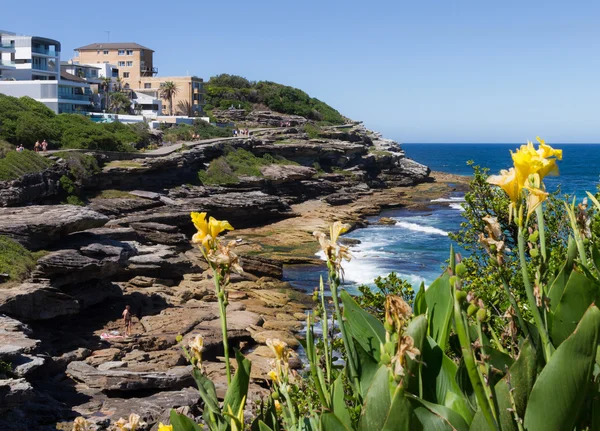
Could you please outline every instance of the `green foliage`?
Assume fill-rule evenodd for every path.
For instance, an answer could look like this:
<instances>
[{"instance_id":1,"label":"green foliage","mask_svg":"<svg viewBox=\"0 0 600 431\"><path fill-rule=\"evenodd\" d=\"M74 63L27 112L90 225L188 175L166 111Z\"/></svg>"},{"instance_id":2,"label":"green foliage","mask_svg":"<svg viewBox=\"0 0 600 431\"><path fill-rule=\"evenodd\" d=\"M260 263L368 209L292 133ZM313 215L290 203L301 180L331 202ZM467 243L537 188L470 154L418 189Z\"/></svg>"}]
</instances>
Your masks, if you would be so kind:
<instances>
[{"instance_id":1,"label":"green foliage","mask_svg":"<svg viewBox=\"0 0 600 431\"><path fill-rule=\"evenodd\" d=\"M307 134L310 139L314 139L319 138L321 130L320 128L310 123L306 123L303 127L304 132Z\"/></svg>"},{"instance_id":2,"label":"green foliage","mask_svg":"<svg viewBox=\"0 0 600 431\"><path fill-rule=\"evenodd\" d=\"M126 125L118 122L110 123L96 123L81 115L75 114L56 114L41 103L27 97L16 98L0 94L0 138L15 146L22 144L27 148L32 149L36 141L46 139L50 145L50 149L59 148L78 148L96 150L127 151L133 151L135 146L141 145L148 141L148 132L135 125Z\"/></svg>"},{"instance_id":3,"label":"green foliage","mask_svg":"<svg viewBox=\"0 0 600 431\"><path fill-rule=\"evenodd\" d=\"M23 281L35 267L38 258L42 256L45 252L31 252L15 241L5 236L0 236L0 273L8 273L10 281Z\"/></svg>"},{"instance_id":4,"label":"green foliage","mask_svg":"<svg viewBox=\"0 0 600 431\"><path fill-rule=\"evenodd\" d=\"M15 151L16 147L3 140L0 140L0 159L5 157L9 152L14 151Z\"/></svg>"},{"instance_id":5,"label":"green foliage","mask_svg":"<svg viewBox=\"0 0 600 431\"><path fill-rule=\"evenodd\" d=\"M0 379L4 379L8 378L13 377L13 368L11 363L6 361L0 360Z\"/></svg>"},{"instance_id":6,"label":"green foliage","mask_svg":"<svg viewBox=\"0 0 600 431\"><path fill-rule=\"evenodd\" d=\"M95 198L100 199L137 199L137 197L127 192L119 190L109 189L110 190L105 190L101 191L98 195L95 196Z\"/></svg>"},{"instance_id":7,"label":"green foliage","mask_svg":"<svg viewBox=\"0 0 600 431\"><path fill-rule=\"evenodd\" d=\"M85 206L85 202L81 200L82 199L75 195L69 195L64 203L72 205L81 206Z\"/></svg>"},{"instance_id":8,"label":"green foliage","mask_svg":"<svg viewBox=\"0 0 600 431\"><path fill-rule=\"evenodd\" d=\"M162 129L164 133L163 140L167 142L186 141L190 141L232 136L232 128L223 128L214 126L202 120L196 119L193 125L184 124L169 126L165 125Z\"/></svg>"},{"instance_id":9,"label":"green foliage","mask_svg":"<svg viewBox=\"0 0 600 431\"><path fill-rule=\"evenodd\" d=\"M9 151L4 158L0 158L0 181L12 180L20 177L25 174L40 172L53 165L52 161L29 150L26 150L22 152Z\"/></svg>"},{"instance_id":10,"label":"green foliage","mask_svg":"<svg viewBox=\"0 0 600 431\"><path fill-rule=\"evenodd\" d=\"M401 296L409 305L412 305L414 296L414 290L411 284L407 281L399 278L396 273L392 272L387 277L378 277L374 280L375 288L375 292L370 286L364 285L357 286L360 293L355 299L360 307L382 320L385 313L385 304L386 296L391 295Z\"/></svg>"},{"instance_id":11,"label":"green foliage","mask_svg":"<svg viewBox=\"0 0 600 431\"><path fill-rule=\"evenodd\" d=\"M250 110L254 104L262 104L274 111L292 115L299 115L315 121L323 121L329 124L344 124L344 118L339 112L330 106L298 89L268 81L252 82L238 76L222 74L211 78L205 86L206 94L207 109L219 108L226 109L233 105L236 109L240 104L243 109Z\"/></svg>"},{"instance_id":12,"label":"green foliage","mask_svg":"<svg viewBox=\"0 0 600 431\"><path fill-rule=\"evenodd\" d=\"M78 189L77 186L73 180L69 177L65 175L62 175L59 181L61 186L61 187L66 193L70 195L76 193Z\"/></svg>"},{"instance_id":13,"label":"green foliage","mask_svg":"<svg viewBox=\"0 0 600 431\"><path fill-rule=\"evenodd\" d=\"M227 148L224 156L212 161L207 169L199 171L198 175L201 182L207 185L232 184L239 183L239 176L252 176L261 177L262 175L260 168L266 166L274 164L293 165L298 164L279 156L273 156L269 154L259 157L244 149L235 149Z\"/></svg>"}]
</instances>

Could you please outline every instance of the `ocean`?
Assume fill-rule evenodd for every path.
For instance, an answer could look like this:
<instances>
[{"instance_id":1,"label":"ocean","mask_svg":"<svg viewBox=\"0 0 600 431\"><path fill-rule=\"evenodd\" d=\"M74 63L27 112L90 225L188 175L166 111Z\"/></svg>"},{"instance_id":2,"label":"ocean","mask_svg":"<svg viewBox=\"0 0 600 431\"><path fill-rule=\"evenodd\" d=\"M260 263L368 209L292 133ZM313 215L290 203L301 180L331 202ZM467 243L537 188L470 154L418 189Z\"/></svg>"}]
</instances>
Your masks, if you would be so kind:
<instances>
[{"instance_id":1,"label":"ocean","mask_svg":"<svg viewBox=\"0 0 600 431\"><path fill-rule=\"evenodd\" d=\"M348 233L347 237L361 241L350 249L354 259L344 265L344 287L352 293L357 293L356 287L361 284L373 285L373 280L378 276L384 276L392 272L409 281L416 287L423 281L428 285L439 276L448 257L451 243L447 232L457 231L463 218L461 204L464 195L456 193L445 199L437 199L425 210L389 209L369 219L373 221L385 216L396 220L396 225L373 225ZM429 166L432 170L462 175L471 175L472 169L466 162L472 159L477 165L490 168L490 175L512 166L509 150L517 148L521 144L402 144L407 156ZM559 176L546 178L545 183L548 190L553 191L559 187L563 193L575 194L580 198L585 197L585 191L594 192L599 181L600 169L600 145L590 144L551 144L555 148L563 148L563 160L558 162L560 172ZM284 278L293 285L309 292L318 286L320 276L326 277L326 269L313 266L295 265L284 268Z\"/></svg>"}]
</instances>

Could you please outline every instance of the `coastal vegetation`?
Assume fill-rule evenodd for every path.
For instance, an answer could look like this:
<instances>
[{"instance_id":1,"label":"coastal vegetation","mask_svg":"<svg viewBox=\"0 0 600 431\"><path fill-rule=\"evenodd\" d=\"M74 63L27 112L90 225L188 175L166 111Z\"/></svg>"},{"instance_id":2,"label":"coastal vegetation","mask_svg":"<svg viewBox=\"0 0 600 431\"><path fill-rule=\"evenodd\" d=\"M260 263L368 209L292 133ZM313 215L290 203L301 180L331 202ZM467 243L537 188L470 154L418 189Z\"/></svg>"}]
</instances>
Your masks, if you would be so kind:
<instances>
[{"instance_id":1,"label":"coastal vegetation","mask_svg":"<svg viewBox=\"0 0 600 431\"><path fill-rule=\"evenodd\" d=\"M227 109L232 106L250 111L256 105L263 105L274 111L292 115L298 115L314 121L320 121L332 124L344 124L344 118L338 111L318 99L311 97L303 91L289 86L267 81L252 82L240 76L225 74L211 77L205 86L206 92L206 101L205 110L209 112L214 109Z\"/></svg>"},{"instance_id":2,"label":"coastal vegetation","mask_svg":"<svg viewBox=\"0 0 600 431\"><path fill-rule=\"evenodd\" d=\"M161 129L163 132L163 141L167 142L188 141L207 139L226 137L232 137L232 128L217 127L202 120L198 119L194 121L193 125L184 124L174 125L161 125Z\"/></svg>"},{"instance_id":3,"label":"coastal vegetation","mask_svg":"<svg viewBox=\"0 0 600 431\"><path fill-rule=\"evenodd\" d=\"M46 158L39 155L32 151L25 150L21 152L11 151L6 153L5 156L0 158L0 181L12 180L20 177L25 174L39 172L51 166L53 162Z\"/></svg>"},{"instance_id":4,"label":"coastal vegetation","mask_svg":"<svg viewBox=\"0 0 600 431\"><path fill-rule=\"evenodd\" d=\"M261 157L256 156L249 151L242 149L235 149L229 148L225 150L225 155L211 162L209 166L206 170L200 170L198 176L201 182L206 185L234 184L238 183L241 176L263 177L260 168L273 164L288 165L298 165L296 163L279 156L274 156L267 154Z\"/></svg>"},{"instance_id":5,"label":"coastal vegetation","mask_svg":"<svg viewBox=\"0 0 600 431\"><path fill-rule=\"evenodd\" d=\"M44 251L32 252L28 250L17 242L5 236L0 235L0 274L7 274L9 281L17 282L25 279L33 270L38 259L46 253Z\"/></svg>"},{"instance_id":6,"label":"coastal vegetation","mask_svg":"<svg viewBox=\"0 0 600 431\"><path fill-rule=\"evenodd\" d=\"M327 261L327 280L316 290L314 312L307 315L305 346L309 369L299 374L289 370L293 353L285 342L274 338L266 341L274 356L269 374L270 394L253 413L251 430L410 430L414 429L481 430L594 429L598 422L597 400L599 389L598 345L600 334L600 311L595 304L600 296L600 240L596 233L600 203L592 193L587 193L592 206L562 201L566 222L559 235L566 234L566 253L554 253L548 246L555 241L551 217L545 218L550 202L542 180L555 169L563 153L540 141L537 150L530 142L513 153L514 167L488 178L481 170L475 179L490 185L489 208L472 205L472 211L481 210L482 227L468 226L474 215L468 213L465 228L480 229L477 240L482 247L470 265L478 266L485 255L487 271L496 275L496 288L509 305L505 313L469 289L475 284L466 261L451 249L447 269L426 289L422 284L416 295L396 276L377 280L378 291L357 300L341 289L344 264L351 259L350 249L338 240L350 226L335 221L328 233L314 232ZM199 247L212 272L220 314L228 388L222 403L203 367L204 338L198 333L183 347L204 404L203 425L212 430L242 430L248 426L245 413L252 363L240 353L235 351L236 372L230 368L227 323L228 285L232 272L242 272L233 241L226 243L218 234L234 227L200 212L190 214L197 232L192 241ZM159 430L183 431L204 429L186 416L172 410L169 425L160 424ZM492 321L502 316L507 321L504 332L498 334ZM137 422L140 418L133 414L129 421ZM512 285L520 273L520 284ZM344 366L336 360L341 353Z\"/></svg>"},{"instance_id":7,"label":"coastal vegetation","mask_svg":"<svg viewBox=\"0 0 600 431\"><path fill-rule=\"evenodd\" d=\"M177 94L179 90L175 82L171 81L167 81L161 85L160 92L160 97L169 102L169 115L173 116L173 97Z\"/></svg>"}]
</instances>

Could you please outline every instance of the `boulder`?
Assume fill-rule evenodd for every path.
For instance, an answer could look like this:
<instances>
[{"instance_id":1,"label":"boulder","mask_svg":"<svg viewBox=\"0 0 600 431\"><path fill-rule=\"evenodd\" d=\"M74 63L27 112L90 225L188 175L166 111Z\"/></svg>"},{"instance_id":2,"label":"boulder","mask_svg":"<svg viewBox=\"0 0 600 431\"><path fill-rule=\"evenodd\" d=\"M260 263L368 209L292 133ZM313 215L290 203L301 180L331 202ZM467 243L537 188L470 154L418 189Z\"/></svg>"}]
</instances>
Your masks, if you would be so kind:
<instances>
[{"instance_id":1,"label":"boulder","mask_svg":"<svg viewBox=\"0 0 600 431\"><path fill-rule=\"evenodd\" d=\"M150 222L139 222L137 223L131 223L130 227L134 229L138 235L146 241L159 244L174 245L189 245L190 241L183 233L181 233L177 227L166 224Z\"/></svg>"},{"instance_id":2,"label":"boulder","mask_svg":"<svg viewBox=\"0 0 600 431\"><path fill-rule=\"evenodd\" d=\"M39 320L50 319L59 316L77 314L80 310L80 305L76 299L45 283L39 283L27 282L15 287L7 289L0 289L0 313L5 313L20 319L26 320Z\"/></svg>"},{"instance_id":3,"label":"boulder","mask_svg":"<svg viewBox=\"0 0 600 431\"><path fill-rule=\"evenodd\" d=\"M283 267L282 263L271 259L255 256L243 255L240 260L241 265L245 272L260 277L264 277L264 276L281 279L283 275Z\"/></svg>"},{"instance_id":4,"label":"boulder","mask_svg":"<svg viewBox=\"0 0 600 431\"><path fill-rule=\"evenodd\" d=\"M4 379L0 380L0 412L10 410L29 401L35 396L33 388L24 378L19 378L17 379Z\"/></svg>"},{"instance_id":5,"label":"boulder","mask_svg":"<svg viewBox=\"0 0 600 431\"><path fill-rule=\"evenodd\" d=\"M45 199L53 197L61 193L60 178L69 172L69 167L65 164L56 164L45 170L40 172L25 174L19 178L11 181L0 181L0 207L21 206L30 203L39 202Z\"/></svg>"},{"instance_id":6,"label":"boulder","mask_svg":"<svg viewBox=\"0 0 600 431\"><path fill-rule=\"evenodd\" d=\"M73 205L47 205L45 206L33 206L13 208L0 208L0 235L6 235L30 249L34 250L41 249L53 244L62 237L74 232L103 226L109 220L106 216L84 207Z\"/></svg>"},{"instance_id":7,"label":"boulder","mask_svg":"<svg viewBox=\"0 0 600 431\"><path fill-rule=\"evenodd\" d=\"M132 246L137 250L137 255L129 258L127 262L126 275L132 278L139 275L149 277L178 279L182 278L184 274L194 272L202 272L201 268L191 261L175 247L163 244L151 245L145 245L135 242L131 242Z\"/></svg>"},{"instance_id":8,"label":"boulder","mask_svg":"<svg viewBox=\"0 0 600 431\"><path fill-rule=\"evenodd\" d=\"M317 172L314 168L294 165L277 165L273 164L260 168L261 172L265 178L269 179L275 185L283 183L290 182L312 178Z\"/></svg>"},{"instance_id":9,"label":"boulder","mask_svg":"<svg viewBox=\"0 0 600 431\"><path fill-rule=\"evenodd\" d=\"M30 353L34 351L40 342L41 341L29 338L31 334L31 329L25 324L0 313L0 360L9 360L22 354L26 353Z\"/></svg>"},{"instance_id":10,"label":"boulder","mask_svg":"<svg viewBox=\"0 0 600 431\"><path fill-rule=\"evenodd\" d=\"M145 210L162 206L163 204L158 201L147 199L115 198L110 199L93 199L89 206L89 208L107 216L112 217Z\"/></svg>"},{"instance_id":11,"label":"boulder","mask_svg":"<svg viewBox=\"0 0 600 431\"><path fill-rule=\"evenodd\" d=\"M27 355L22 355L11 362L13 367L13 373L18 377L27 377L34 371L45 364L45 359L41 357L37 356Z\"/></svg>"},{"instance_id":12,"label":"boulder","mask_svg":"<svg viewBox=\"0 0 600 431\"><path fill-rule=\"evenodd\" d=\"M266 344L267 339L278 339L287 343L289 347L294 348L299 347L299 342L295 336L291 332L283 330L264 330L260 329L257 329L253 332L252 337L256 342L262 344Z\"/></svg>"},{"instance_id":13,"label":"boulder","mask_svg":"<svg viewBox=\"0 0 600 431\"><path fill-rule=\"evenodd\" d=\"M95 388L105 391L133 391L158 389L163 390L168 389L175 390L194 385L194 381L191 374L192 366L177 366L163 372L136 372L125 369L112 369L104 371L99 370L81 361L69 363L66 371L67 375L76 380L84 383L91 388Z\"/></svg>"}]
</instances>

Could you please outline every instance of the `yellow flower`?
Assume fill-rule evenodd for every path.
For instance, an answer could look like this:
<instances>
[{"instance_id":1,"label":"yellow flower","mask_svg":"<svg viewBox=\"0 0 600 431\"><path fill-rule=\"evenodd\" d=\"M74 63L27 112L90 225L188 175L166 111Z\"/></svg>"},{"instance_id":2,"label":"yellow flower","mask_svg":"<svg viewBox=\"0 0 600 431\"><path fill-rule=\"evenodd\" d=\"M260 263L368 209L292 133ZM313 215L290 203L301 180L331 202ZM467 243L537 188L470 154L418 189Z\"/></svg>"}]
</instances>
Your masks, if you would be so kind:
<instances>
[{"instance_id":1,"label":"yellow flower","mask_svg":"<svg viewBox=\"0 0 600 431\"><path fill-rule=\"evenodd\" d=\"M127 420L121 418L115 423L118 429L124 431L136 431L139 425L141 427L146 426L146 423L140 421L140 416L134 413L132 413Z\"/></svg>"},{"instance_id":2,"label":"yellow flower","mask_svg":"<svg viewBox=\"0 0 600 431\"><path fill-rule=\"evenodd\" d=\"M534 174L530 176L528 183L524 188L529 192L526 199L527 209L527 217L529 217L542 202L547 199L548 193L544 191L540 178L539 174Z\"/></svg>"},{"instance_id":3,"label":"yellow flower","mask_svg":"<svg viewBox=\"0 0 600 431\"><path fill-rule=\"evenodd\" d=\"M91 430L91 425L85 418L81 417L77 417L74 421L73 426L73 431L87 431Z\"/></svg>"},{"instance_id":4,"label":"yellow flower","mask_svg":"<svg viewBox=\"0 0 600 431\"><path fill-rule=\"evenodd\" d=\"M204 349L203 342L203 338L199 333L196 337L189 342L189 347L196 360L195 365L202 371L202 353Z\"/></svg>"},{"instance_id":5,"label":"yellow flower","mask_svg":"<svg viewBox=\"0 0 600 431\"><path fill-rule=\"evenodd\" d=\"M201 244L207 251L214 248L217 236L222 232L226 230L233 230L233 228L228 221L220 221L212 217L207 221L206 217L207 213L205 212L198 213L193 211L190 215L193 223L197 230L197 233L193 235L192 240L193 244Z\"/></svg>"},{"instance_id":6,"label":"yellow flower","mask_svg":"<svg viewBox=\"0 0 600 431\"><path fill-rule=\"evenodd\" d=\"M165 425L161 422L162 423L159 423L158 431L173 431L173 425Z\"/></svg>"},{"instance_id":7,"label":"yellow flower","mask_svg":"<svg viewBox=\"0 0 600 431\"><path fill-rule=\"evenodd\" d=\"M239 274L243 274L243 269L240 264L238 256L232 250L236 245L236 241L230 241L226 246L220 242L217 245L217 250L210 250L206 258L215 264L215 265L220 266L225 266Z\"/></svg>"},{"instance_id":8,"label":"yellow flower","mask_svg":"<svg viewBox=\"0 0 600 431\"><path fill-rule=\"evenodd\" d=\"M487 181L489 184L496 185L502 188L507 194L512 202L516 203L519 199L521 191L521 186L517 179L516 171L513 167L508 170L501 170L500 175L493 175L488 177Z\"/></svg>"},{"instance_id":9,"label":"yellow flower","mask_svg":"<svg viewBox=\"0 0 600 431\"><path fill-rule=\"evenodd\" d=\"M276 411L281 411L282 409L281 403L277 400L274 400L274 404Z\"/></svg>"},{"instance_id":10,"label":"yellow flower","mask_svg":"<svg viewBox=\"0 0 600 431\"><path fill-rule=\"evenodd\" d=\"M341 223L340 221L335 221L330 228L330 238L332 243L337 243L337 241L340 235L348 231L350 227L350 225Z\"/></svg>"},{"instance_id":11,"label":"yellow flower","mask_svg":"<svg viewBox=\"0 0 600 431\"><path fill-rule=\"evenodd\" d=\"M269 378L275 383L277 383L279 379L278 378L277 372L274 370L270 370L268 373Z\"/></svg>"},{"instance_id":12,"label":"yellow flower","mask_svg":"<svg viewBox=\"0 0 600 431\"><path fill-rule=\"evenodd\" d=\"M284 342L278 339L270 339L270 338L266 340L267 346L272 350L275 355L277 360L287 360L286 349L287 351L287 343Z\"/></svg>"},{"instance_id":13,"label":"yellow flower","mask_svg":"<svg viewBox=\"0 0 600 431\"><path fill-rule=\"evenodd\" d=\"M522 145L515 153L511 153L519 183L522 188L528 180L529 176L533 174L538 174L541 181L545 176L559 172L556 163L557 159L562 159L562 150L555 150L540 139L540 144L538 150L535 150L532 143L528 141L527 145Z\"/></svg>"},{"instance_id":14,"label":"yellow flower","mask_svg":"<svg viewBox=\"0 0 600 431\"><path fill-rule=\"evenodd\" d=\"M551 157L555 157L559 160L562 160L562 150L558 149L554 149L550 146L545 144L545 141L538 136L536 139L539 143L538 154L542 157L547 158Z\"/></svg>"},{"instance_id":15,"label":"yellow flower","mask_svg":"<svg viewBox=\"0 0 600 431\"><path fill-rule=\"evenodd\" d=\"M235 230L227 220L220 221L210 216L209 223L209 232L212 238L215 239L222 232L226 230Z\"/></svg>"}]
</instances>

